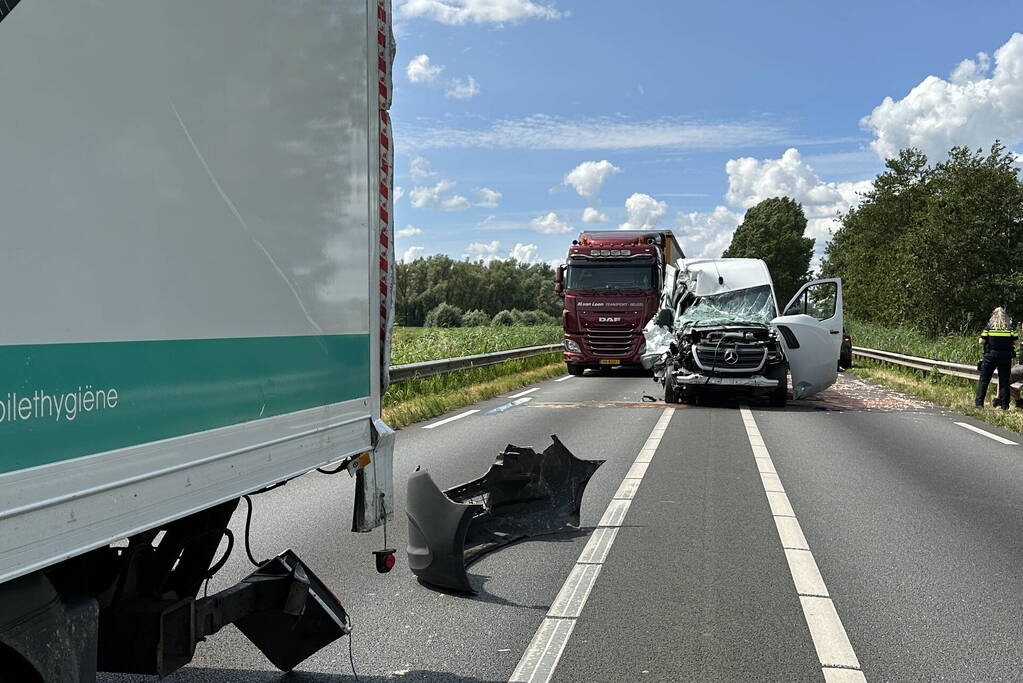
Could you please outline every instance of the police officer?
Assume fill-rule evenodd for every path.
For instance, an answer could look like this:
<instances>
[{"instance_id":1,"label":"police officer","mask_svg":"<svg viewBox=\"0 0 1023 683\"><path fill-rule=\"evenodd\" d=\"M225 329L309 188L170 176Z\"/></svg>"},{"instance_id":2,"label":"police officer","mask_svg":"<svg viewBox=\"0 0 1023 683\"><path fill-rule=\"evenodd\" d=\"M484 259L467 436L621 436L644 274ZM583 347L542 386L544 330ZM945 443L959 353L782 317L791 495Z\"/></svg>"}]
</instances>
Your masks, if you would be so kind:
<instances>
[{"instance_id":1,"label":"police officer","mask_svg":"<svg viewBox=\"0 0 1023 683\"><path fill-rule=\"evenodd\" d=\"M1009 389L1012 360L1015 355L1015 346L1018 339L1012 328L1012 321L1001 306L993 310L988 324L981 334L979 342L984 346L983 360L980 367L980 377L975 400L975 407L983 407L989 383L996 368L999 379L999 389L994 405L1007 411L1009 402Z\"/></svg>"}]
</instances>

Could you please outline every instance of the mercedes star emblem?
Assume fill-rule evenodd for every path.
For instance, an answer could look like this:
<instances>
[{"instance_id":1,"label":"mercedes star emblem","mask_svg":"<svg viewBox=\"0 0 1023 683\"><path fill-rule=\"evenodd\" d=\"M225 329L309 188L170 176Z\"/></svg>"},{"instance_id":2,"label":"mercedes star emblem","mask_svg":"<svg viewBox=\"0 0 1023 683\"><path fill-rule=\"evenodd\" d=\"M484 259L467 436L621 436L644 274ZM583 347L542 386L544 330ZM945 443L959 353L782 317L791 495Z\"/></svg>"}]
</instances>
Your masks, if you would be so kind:
<instances>
[{"instance_id":1,"label":"mercedes star emblem","mask_svg":"<svg viewBox=\"0 0 1023 683\"><path fill-rule=\"evenodd\" d=\"M732 365L736 364L739 357L737 352L734 348L726 350L724 356L724 360L727 364Z\"/></svg>"}]
</instances>

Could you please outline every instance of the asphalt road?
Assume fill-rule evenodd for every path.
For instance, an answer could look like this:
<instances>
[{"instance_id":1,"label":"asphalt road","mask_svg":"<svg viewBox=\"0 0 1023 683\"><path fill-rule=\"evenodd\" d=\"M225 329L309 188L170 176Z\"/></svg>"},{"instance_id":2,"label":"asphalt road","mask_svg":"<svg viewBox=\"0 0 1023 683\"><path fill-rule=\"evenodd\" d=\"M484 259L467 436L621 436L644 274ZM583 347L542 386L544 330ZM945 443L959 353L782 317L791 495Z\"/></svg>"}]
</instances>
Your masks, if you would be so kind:
<instances>
[{"instance_id":1,"label":"asphalt road","mask_svg":"<svg viewBox=\"0 0 1023 683\"><path fill-rule=\"evenodd\" d=\"M746 416L734 402L665 411L665 404L644 402L643 393L659 393L649 379L623 372L541 383L510 408L511 395L470 406L480 412L424 430L467 409L398 432L396 481L399 492L416 466L426 467L442 488L480 476L507 443L542 449L554 433L579 457L607 459L586 488L580 532L525 542L489 555L469 569L479 595L468 597L431 590L415 581L404 560L387 576L375 573L371 551L382 545L382 536L350 534L352 484L347 476L308 475L255 499L253 549L258 557L293 548L336 593L355 621L352 652L360 680L508 681L522 657L548 641L533 636L545 625L572 631L568 640L545 650L555 681L824 681L978 681L1023 680L1023 579L1020 528L1023 517L1023 446L1005 444L955 423L971 424L995 436L1017 441L1012 435L846 377L822 396L778 410L754 403ZM283 677L231 626L200 646L193 664L167 679L176 682L265 681L338 682L352 680L347 639L337 642L305 661L296 672ZM627 516L616 527L603 561L590 564L596 536L605 533L605 510L620 505L627 488ZM252 569L240 549L210 587L211 592L235 582ZM389 528L390 544L402 549L406 541L405 513L400 500L395 521ZM155 680L104 674L107 682ZM237 515L235 533L241 539L243 515Z\"/></svg>"}]
</instances>

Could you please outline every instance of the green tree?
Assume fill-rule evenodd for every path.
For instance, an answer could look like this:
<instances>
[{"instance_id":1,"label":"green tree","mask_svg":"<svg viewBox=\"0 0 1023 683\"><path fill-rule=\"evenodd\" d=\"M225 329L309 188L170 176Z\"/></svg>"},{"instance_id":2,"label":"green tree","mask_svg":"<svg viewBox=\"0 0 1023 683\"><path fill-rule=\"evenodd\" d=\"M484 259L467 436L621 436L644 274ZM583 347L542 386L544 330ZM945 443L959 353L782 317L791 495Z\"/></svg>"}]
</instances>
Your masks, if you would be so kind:
<instances>
[{"instance_id":1,"label":"green tree","mask_svg":"<svg viewBox=\"0 0 1023 683\"><path fill-rule=\"evenodd\" d=\"M475 309L465 313L462 318L462 325L465 327L486 326L490 324L491 317L481 310Z\"/></svg>"},{"instance_id":2,"label":"green tree","mask_svg":"<svg viewBox=\"0 0 1023 683\"><path fill-rule=\"evenodd\" d=\"M919 150L906 149L895 158L886 160L886 170L875 179L872 190L866 194L860 204L842 217L841 226L827 246L821 268L822 277L842 277L846 312L853 318L890 325L904 324L914 313L913 278L910 267L914 237L911 229L916 215L925 201L930 173L926 158Z\"/></svg>"},{"instance_id":3,"label":"green tree","mask_svg":"<svg viewBox=\"0 0 1023 683\"><path fill-rule=\"evenodd\" d=\"M511 312L507 310L503 310L495 314L491 324L495 326L514 326L516 323L515 319Z\"/></svg>"},{"instance_id":4,"label":"green tree","mask_svg":"<svg viewBox=\"0 0 1023 683\"><path fill-rule=\"evenodd\" d=\"M847 312L856 319L890 325L909 325L932 334L959 333L980 329L993 307L1003 305L1018 319L1023 317L1023 277L1018 266L1023 258L1023 188L1013 154L996 141L987 153L959 147L950 150L947 160L931 166L918 150L903 150L897 158L886 161L887 170L879 175L861 204L842 218L842 225L827 248L821 273L842 278Z\"/></svg>"},{"instance_id":5,"label":"green tree","mask_svg":"<svg viewBox=\"0 0 1023 683\"><path fill-rule=\"evenodd\" d=\"M779 302L783 305L808 278L809 266L813 253L814 239L804 237L807 221L801 205L787 197L765 199L747 211L742 222L735 231L731 243L722 256L726 258L757 258L765 261L770 271Z\"/></svg>"},{"instance_id":6,"label":"green tree","mask_svg":"<svg viewBox=\"0 0 1023 683\"><path fill-rule=\"evenodd\" d=\"M456 306L464 310L480 310L490 316L507 309L534 310L538 309L551 316L560 316L563 306L561 297L553 291L554 271L548 263L528 264L513 261L494 261L490 263L457 261L443 255L437 255L396 265L396 315L398 324L410 326L423 325L428 312L443 302Z\"/></svg>"},{"instance_id":7,"label":"green tree","mask_svg":"<svg viewBox=\"0 0 1023 683\"><path fill-rule=\"evenodd\" d=\"M425 327L462 327L462 311L456 307L446 303L440 303L427 314L425 321Z\"/></svg>"}]
</instances>

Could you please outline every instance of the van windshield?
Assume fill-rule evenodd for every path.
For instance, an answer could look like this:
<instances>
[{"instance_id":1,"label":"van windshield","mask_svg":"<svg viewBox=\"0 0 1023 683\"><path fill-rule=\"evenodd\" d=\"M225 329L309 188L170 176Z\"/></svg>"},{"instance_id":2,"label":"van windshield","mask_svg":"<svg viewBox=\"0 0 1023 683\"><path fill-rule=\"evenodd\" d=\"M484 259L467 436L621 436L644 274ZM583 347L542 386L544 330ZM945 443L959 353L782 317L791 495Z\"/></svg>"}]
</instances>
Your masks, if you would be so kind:
<instances>
[{"instance_id":1,"label":"van windshield","mask_svg":"<svg viewBox=\"0 0 1023 683\"><path fill-rule=\"evenodd\" d=\"M566 290L600 291L621 290L649 290L654 289L654 273L652 265L616 264L588 264L584 265L570 264L567 270L565 285Z\"/></svg>"},{"instance_id":2,"label":"van windshield","mask_svg":"<svg viewBox=\"0 0 1023 683\"><path fill-rule=\"evenodd\" d=\"M751 323L768 324L775 316L775 305L770 285L762 285L754 287L726 292L699 298L684 311L679 320L680 325L691 324L698 326L735 323Z\"/></svg>"}]
</instances>

